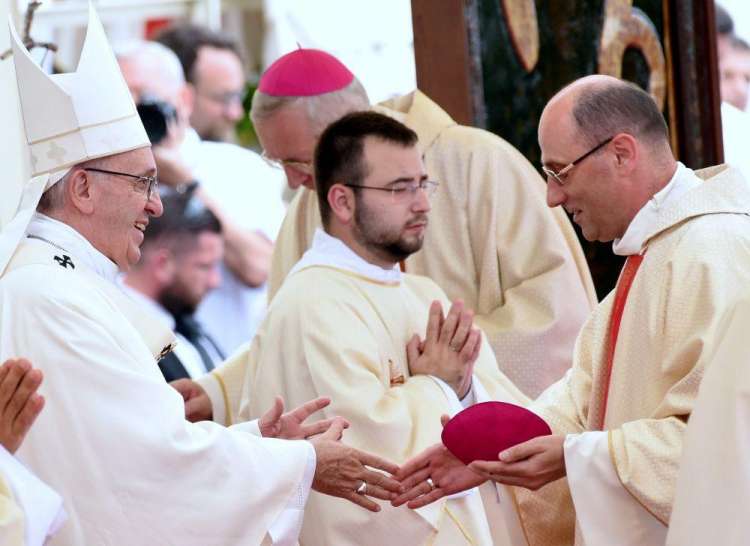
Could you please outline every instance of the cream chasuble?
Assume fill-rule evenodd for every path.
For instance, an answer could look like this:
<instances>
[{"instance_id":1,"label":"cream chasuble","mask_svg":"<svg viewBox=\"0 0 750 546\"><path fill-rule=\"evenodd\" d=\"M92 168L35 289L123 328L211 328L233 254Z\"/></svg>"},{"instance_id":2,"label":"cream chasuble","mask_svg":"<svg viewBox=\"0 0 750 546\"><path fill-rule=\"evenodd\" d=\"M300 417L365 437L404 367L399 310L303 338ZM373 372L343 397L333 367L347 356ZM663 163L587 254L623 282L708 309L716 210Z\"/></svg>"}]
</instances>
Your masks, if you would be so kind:
<instances>
[{"instance_id":1,"label":"cream chasuble","mask_svg":"<svg viewBox=\"0 0 750 546\"><path fill-rule=\"evenodd\" d=\"M750 504L750 343L750 289L746 286L738 302L727 310L714 338L709 351L711 355L687 429L677 483L675 503L667 542L668 546L702 546L708 544L720 544L724 546L739 546L747 544L750 536L750 517L748 512Z\"/></svg>"},{"instance_id":2,"label":"cream chasuble","mask_svg":"<svg viewBox=\"0 0 750 546\"><path fill-rule=\"evenodd\" d=\"M562 208L549 209L545 202L545 187L538 173L520 153L499 137L488 132L458 125L434 103L418 90L407 96L387 102L375 109L400 121L417 133L427 172L440 186L433 200L430 226L426 233L423 249L406 260L406 272L430 277L452 300L461 297L475 313L475 322L484 330L502 372L528 396L535 398L547 387L562 377L571 364L571 356L576 336L597 301L587 265L573 229ZM321 225L316 193L303 188L291 205L276 242L269 280L269 301L274 297L288 273L311 245L315 229ZM231 397L237 394L230 374L225 383Z\"/></svg>"},{"instance_id":3,"label":"cream chasuble","mask_svg":"<svg viewBox=\"0 0 750 546\"><path fill-rule=\"evenodd\" d=\"M687 419L695 401L707 356L704 348L716 326L722 309L732 301L739 288L750 280L750 191L738 170L721 166L692 173L680 165L675 176L676 183L659 210L652 227L635 247L646 254L632 281L622 316L611 368L611 380L607 382L610 329L616 293L610 294L591 315L577 340L573 368L531 406L560 434L570 434L564 448L571 492L578 514L575 543L582 544L588 535L590 544L599 544L604 536L607 544L663 544L671 513L677 468ZM536 493L516 489L525 520L533 519L542 504L525 509Z\"/></svg>"},{"instance_id":4,"label":"cream chasuble","mask_svg":"<svg viewBox=\"0 0 750 546\"><path fill-rule=\"evenodd\" d=\"M211 422L192 424L184 420L184 402L177 392L165 383L154 360L161 344L174 338L147 314L140 312L112 283L118 268L70 227L38 214L29 227L29 235L16 251L0 283L0 359L26 357L44 372L45 379L40 388L47 405L32 428L17 455L37 476L61 494L69 518L51 544L260 544L280 537L279 544L294 544L299 525L288 533L277 526L292 506L298 515L305 501L303 481L315 453L310 443L260 439L256 422L227 429Z\"/></svg>"},{"instance_id":5,"label":"cream chasuble","mask_svg":"<svg viewBox=\"0 0 750 546\"><path fill-rule=\"evenodd\" d=\"M254 418L279 394L290 407L319 396L330 396L332 403L319 418L342 415L352 423L344 437L345 443L380 455L399 464L441 439L440 415L462 409L454 392L437 379L421 375L410 377L405 348L414 332L424 336L431 301L440 300L446 312L451 302L432 280L370 265L338 240L318 230L315 241L272 302L266 318L252 344L229 359L241 362L247 374L239 420ZM508 534L523 535L511 493L497 490L490 484L488 513L496 527L508 526L491 539L482 498L475 490L415 511L381 502L382 511L375 515L343 501L311 492L299 541L304 546L324 545L411 545L509 544ZM475 367L473 390L477 400L494 399L524 403L526 397L499 372L491 351L482 350Z\"/></svg>"}]
</instances>

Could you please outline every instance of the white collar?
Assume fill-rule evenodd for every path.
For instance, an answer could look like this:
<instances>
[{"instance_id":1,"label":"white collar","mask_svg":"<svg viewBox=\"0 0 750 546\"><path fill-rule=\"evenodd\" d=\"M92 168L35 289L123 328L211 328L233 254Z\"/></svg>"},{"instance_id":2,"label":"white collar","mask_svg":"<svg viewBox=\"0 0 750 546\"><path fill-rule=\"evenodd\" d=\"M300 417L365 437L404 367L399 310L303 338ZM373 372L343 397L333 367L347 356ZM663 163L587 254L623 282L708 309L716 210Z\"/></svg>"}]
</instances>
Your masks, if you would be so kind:
<instances>
[{"instance_id":1,"label":"white collar","mask_svg":"<svg viewBox=\"0 0 750 546\"><path fill-rule=\"evenodd\" d=\"M290 272L288 277L305 268L316 266L325 266L340 269L363 276L371 280L392 284L401 283L403 275L396 263L391 269L385 269L368 262L358 255L341 240L330 235L318 228L315 233L312 246Z\"/></svg>"},{"instance_id":2,"label":"white collar","mask_svg":"<svg viewBox=\"0 0 750 546\"><path fill-rule=\"evenodd\" d=\"M117 283L123 293L159 321L174 332L175 326L175 319L163 306L156 301L138 291L126 283L122 277L117 279Z\"/></svg>"},{"instance_id":3,"label":"white collar","mask_svg":"<svg viewBox=\"0 0 750 546\"><path fill-rule=\"evenodd\" d=\"M616 255L627 256L641 253L643 249L643 244L649 233L656 224L663 210L685 193L702 183L701 179L695 175L693 170L689 169L679 161L677 167L670 181L664 188L654 195L636 215L631 222L622 238L613 240L613 250Z\"/></svg>"},{"instance_id":4,"label":"white collar","mask_svg":"<svg viewBox=\"0 0 750 546\"><path fill-rule=\"evenodd\" d=\"M80 260L94 272L108 281L114 283L119 271L118 266L98 250L82 235L70 226L38 212L35 212L26 230L26 234L53 244L68 252Z\"/></svg>"}]
</instances>

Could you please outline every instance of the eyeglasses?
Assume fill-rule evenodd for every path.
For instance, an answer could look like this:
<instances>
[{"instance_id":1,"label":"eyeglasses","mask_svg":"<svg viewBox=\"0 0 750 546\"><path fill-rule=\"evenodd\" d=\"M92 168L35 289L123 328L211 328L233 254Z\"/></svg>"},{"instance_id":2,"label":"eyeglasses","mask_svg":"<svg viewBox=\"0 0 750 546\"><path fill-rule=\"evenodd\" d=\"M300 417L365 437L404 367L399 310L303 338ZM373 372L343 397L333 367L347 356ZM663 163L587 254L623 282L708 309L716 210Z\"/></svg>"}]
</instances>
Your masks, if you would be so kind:
<instances>
[{"instance_id":1,"label":"eyeglasses","mask_svg":"<svg viewBox=\"0 0 750 546\"><path fill-rule=\"evenodd\" d=\"M197 91L198 94L209 99L213 102L220 105L225 109L234 103L244 104L244 102L247 97L247 93L244 89L243 91L225 93L223 94L212 94L201 91Z\"/></svg>"},{"instance_id":2,"label":"eyeglasses","mask_svg":"<svg viewBox=\"0 0 750 546\"><path fill-rule=\"evenodd\" d=\"M313 174L313 167L312 162L306 162L285 160L281 160L268 156L264 150L261 155L261 158L271 167L282 170L287 167L300 172L304 174L311 175Z\"/></svg>"},{"instance_id":3,"label":"eyeglasses","mask_svg":"<svg viewBox=\"0 0 750 546\"><path fill-rule=\"evenodd\" d=\"M135 175L127 173L94 168L85 168L84 171L90 171L133 178L137 179L136 187L139 193L145 193L147 196L147 200L150 200L154 190L158 187L158 181L156 177L150 177Z\"/></svg>"},{"instance_id":4,"label":"eyeglasses","mask_svg":"<svg viewBox=\"0 0 750 546\"><path fill-rule=\"evenodd\" d=\"M544 166L542 166L542 170L548 178L552 178L558 185L563 186L563 182L562 177L576 165L588 157L613 140L614 136L612 136L599 144L557 172L555 172Z\"/></svg>"},{"instance_id":5,"label":"eyeglasses","mask_svg":"<svg viewBox=\"0 0 750 546\"><path fill-rule=\"evenodd\" d=\"M343 184L347 187L376 190L381 191L390 192L393 201L407 201L411 202L415 199L417 190L420 189L424 191L428 199L432 199L436 192L439 183L435 181L427 180L419 183L400 183L388 188L351 184Z\"/></svg>"}]
</instances>

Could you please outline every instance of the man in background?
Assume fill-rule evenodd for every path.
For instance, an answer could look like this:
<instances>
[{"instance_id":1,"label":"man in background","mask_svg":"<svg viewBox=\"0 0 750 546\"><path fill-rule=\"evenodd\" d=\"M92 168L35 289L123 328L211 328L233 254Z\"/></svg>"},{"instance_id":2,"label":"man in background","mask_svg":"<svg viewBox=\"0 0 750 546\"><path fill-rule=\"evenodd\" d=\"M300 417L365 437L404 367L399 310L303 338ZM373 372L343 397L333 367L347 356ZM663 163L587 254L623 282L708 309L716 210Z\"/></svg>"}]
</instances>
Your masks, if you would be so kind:
<instances>
[{"instance_id":1,"label":"man in background","mask_svg":"<svg viewBox=\"0 0 750 546\"><path fill-rule=\"evenodd\" d=\"M720 76L721 110L722 132L725 162L737 167L741 170L746 179L750 179L750 156L747 152L747 144L750 140L750 118L745 111L750 87L750 52L745 41L734 35L734 23L728 12L716 3L717 54Z\"/></svg>"},{"instance_id":2,"label":"man in background","mask_svg":"<svg viewBox=\"0 0 750 546\"><path fill-rule=\"evenodd\" d=\"M161 216L151 219L141 249L141 258L127 273L121 286L129 296L176 334L178 344L172 352L159 361L159 367L167 381L185 378L198 378L222 362L225 357L194 316L196 309L205 296L221 282L219 268L223 255L223 244L219 220L197 199L171 193L161 199L165 210Z\"/></svg>"},{"instance_id":3,"label":"man in background","mask_svg":"<svg viewBox=\"0 0 750 546\"><path fill-rule=\"evenodd\" d=\"M244 117L243 103L246 81L241 57L237 45L231 38L197 25L184 24L171 27L158 34L154 39L173 50L181 62L186 79L195 88L195 103L189 122L202 139L213 141L233 141L235 125Z\"/></svg>"},{"instance_id":4,"label":"man in background","mask_svg":"<svg viewBox=\"0 0 750 546\"><path fill-rule=\"evenodd\" d=\"M166 138L152 146L160 181L179 193L196 196L221 222L225 246L225 253L221 271L221 286L209 293L200 306L196 315L225 354L229 354L241 344L252 338L265 312L266 286L274 241L284 217L284 208L280 192L283 176L263 162L256 153L233 144L203 141L190 125L198 92L186 81L178 57L168 48L156 42L134 41L115 45L115 54L134 100L139 103L146 98L155 99L175 108L175 118L170 124Z\"/></svg>"},{"instance_id":5,"label":"man in background","mask_svg":"<svg viewBox=\"0 0 750 546\"><path fill-rule=\"evenodd\" d=\"M723 53L719 58L720 82L721 97L723 101L728 103L741 111L746 110L750 88L750 45L744 40L736 36L731 36L726 39L726 44L723 49Z\"/></svg>"}]
</instances>

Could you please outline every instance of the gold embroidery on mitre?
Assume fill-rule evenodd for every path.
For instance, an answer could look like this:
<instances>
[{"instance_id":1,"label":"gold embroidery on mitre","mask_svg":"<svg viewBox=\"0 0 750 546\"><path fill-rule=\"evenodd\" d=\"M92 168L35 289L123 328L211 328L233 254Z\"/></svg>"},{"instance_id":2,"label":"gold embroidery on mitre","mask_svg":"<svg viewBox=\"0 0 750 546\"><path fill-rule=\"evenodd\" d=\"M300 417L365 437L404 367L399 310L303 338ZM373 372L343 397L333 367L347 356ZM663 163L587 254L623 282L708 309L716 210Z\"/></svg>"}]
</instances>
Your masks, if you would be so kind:
<instances>
[{"instance_id":1,"label":"gold embroidery on mitre","mask_svg":"<svg viewBox=\"0 0 750 546\"><path fill-rule=\"evenodd\" d=\"M58 146L54 141L50 143L50 149L46 154L48 158L54 160L60 165L64 164L64 159L67 155L67 149L63 147Z\"/></svg>"},{"instance_id":2,"label":"gold embroidery on mitre","mask_svg":"<svg viewBox=\"0 0 750 546\"><path fill-rule=\"evenodd\" d=\"M402 385L405 381L403 373L399 365L395 364L393 360L389 359L390 377L390 386L393 387Z\"/></svg>"}]
</instances>

